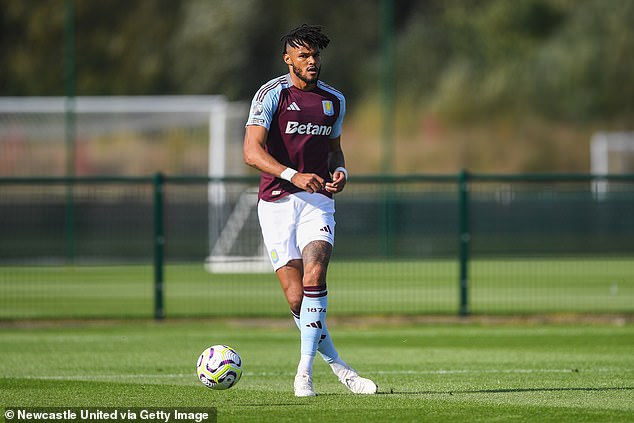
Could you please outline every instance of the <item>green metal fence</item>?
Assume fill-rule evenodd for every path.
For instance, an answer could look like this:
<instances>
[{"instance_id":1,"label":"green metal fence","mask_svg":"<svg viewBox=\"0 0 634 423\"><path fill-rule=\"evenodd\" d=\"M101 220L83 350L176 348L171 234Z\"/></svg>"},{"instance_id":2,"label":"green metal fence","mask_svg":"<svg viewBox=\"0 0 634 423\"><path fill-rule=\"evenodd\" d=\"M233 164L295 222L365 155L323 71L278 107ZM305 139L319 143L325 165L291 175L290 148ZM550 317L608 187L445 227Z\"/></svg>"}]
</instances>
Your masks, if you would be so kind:
<instances>
[{"instance_id":1,"label":"green metal fence","mask_svg":"<svg viewBox=\"0 0 634 423\"><path fill-rule=\"evenodd\" d=\"M335 315L495 314L574 313L634 313L634 175L596 177L591 175L487 175L462 172L456 175L356 176L336 201L336 246L329 270L330 314ZM171 177L158 174L150 177L36 178L0 178L0 319L207 316L286 316L288 310L273 272L254 270L241 263L231 273L212 273L204 262L222 243L224 256L258 257L261 242L252 193L258 179L250 178Z\"/></svg>"}]
</instances>

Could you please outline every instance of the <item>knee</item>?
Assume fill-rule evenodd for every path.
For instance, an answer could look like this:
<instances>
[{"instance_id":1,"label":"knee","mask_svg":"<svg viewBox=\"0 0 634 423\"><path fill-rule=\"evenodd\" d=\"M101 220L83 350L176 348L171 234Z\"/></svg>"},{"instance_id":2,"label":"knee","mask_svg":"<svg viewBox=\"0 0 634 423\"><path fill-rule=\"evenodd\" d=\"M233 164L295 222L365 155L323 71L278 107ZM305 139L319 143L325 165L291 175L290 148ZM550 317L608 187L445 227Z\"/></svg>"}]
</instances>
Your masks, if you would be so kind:
<instances>
[{"instance_id":1,"label":"knee","mask_svg":"<svg viewBox=\"0 0 634 423\"><path fill-rule=\"evenodd\" d=\"M332 249L332 245L325 241L312 241L302 249L303 269L303 286L325 286L327 269L331 254Z\"/></svg>"},{"instance_id":2,"label":"knee","mask_svg":"<svg viewBox=\"0 0 634 423\"><path fill-rule=\"evenodd\" d=\"M326 274L327 266L320 264L312 264L314 265L305 266L304 270L303 281L303 286L326 286Z\"/></svg>"}]
</instances>

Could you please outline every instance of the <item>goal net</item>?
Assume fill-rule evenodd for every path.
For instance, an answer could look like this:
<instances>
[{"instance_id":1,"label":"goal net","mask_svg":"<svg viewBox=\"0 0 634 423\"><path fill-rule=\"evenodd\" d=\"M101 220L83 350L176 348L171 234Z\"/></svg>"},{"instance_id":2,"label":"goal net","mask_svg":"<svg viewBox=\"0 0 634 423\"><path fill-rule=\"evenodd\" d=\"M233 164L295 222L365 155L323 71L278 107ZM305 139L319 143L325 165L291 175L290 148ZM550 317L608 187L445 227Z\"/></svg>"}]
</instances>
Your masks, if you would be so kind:
<instances>
[{"instance_id":1,"label":"goal net","mask_svg":"<svg viewBox=\"0 0 634 423\"><path fill-rule=\"evenodd\" d=\"M73 175L80 176L135 176L152 174L159 170L169 175L208 175L213 178L208 187L208 223L209 245L205 266L211 272L242 272L263 271L268 261L264 253L255 209L257 202L252 186L245 184L229 184L214 181L226 176L243 176L248 171L242 160L242 143L248 106L246 102L229 102L222 96L125 96L103 97L79 96L70 100L63 97L0 97L0 177L67 176L70 155Z\"/></svg>"},{"instance_id":2,"label":"goal net","mask_svg":"<svg viewBox=\"0 0 634 423\"><path fill-rule=\"evenodd\" d=\"M206 261L205 266L208 271L214 273L263 273L272 270L262 238L257 215L257 187L242 190L234 203L223 209L218 202L211 202L217 204L212 207L216 214L221 214L224 210L228 210L227 217L223 218L210 219L210 226L211 252ZM218 193L211 193L212 197ZM209 188L213 191L214 185Z\"/></svg>"}]
</instances>

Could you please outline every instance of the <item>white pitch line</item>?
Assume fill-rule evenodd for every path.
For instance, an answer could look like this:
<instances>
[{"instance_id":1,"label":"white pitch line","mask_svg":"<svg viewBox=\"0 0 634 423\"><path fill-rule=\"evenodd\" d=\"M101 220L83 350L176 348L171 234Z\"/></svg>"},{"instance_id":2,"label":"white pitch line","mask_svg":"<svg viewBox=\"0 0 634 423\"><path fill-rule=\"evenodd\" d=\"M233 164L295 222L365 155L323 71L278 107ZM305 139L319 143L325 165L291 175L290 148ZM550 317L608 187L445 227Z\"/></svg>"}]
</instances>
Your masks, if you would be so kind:
<instances>
[{"instance_id":1,"label":"white pitch line","mask_svg":"<svg viewBox=\"0 0 634 423\"><path fill-rule=\"evenodd\" d=\"M440 375L447 374L477 374L500 373L513 373L511 374L520 373L569 373L575 371L572 369L494 369L472 370L444 370L423 371L410 371L406 370L398 371L379 371L374 373L381 374L432 374L430 375L436 374Z\"/></svg>"},{"instance_id":2,"label":"white pitch line","mask_svg":"<svg viewBox=\"0 0 634 423\"><path fill-rule=\"evenodd\" d=\"M570 373L580 371L585 373L594 372L634 372L634 369L623 369L600 368L596 369L583 369L579 370L575 369L484 369L480 370L464 369L444 369L424 371L412 370L376 371L367 373L381 375L435 375L458 374L520 374L543 373ZM197 376L193 372L190 374L120 374L102 375L58 376L53 375L47 376L13 376L27 379L42 380L80 380L78 381L104 379L109 380L132 379L137 380L185 378L195 380ZM245 372L244 375L248 377L293 376L293 372Z\"/></svg>"},{"instance_id":3,"label":"white pitch line","mask_svg":"<svg viewBox=\"0 0 634 423\"><path fill-rule=\"evenodd\" d=\"M62 376L64 375L56 376L12 376L15 377L20 377L26 379L49 380L84 380L107 379L128 379L135 378L133 379L154 378L168 378L195 377L195 374L115 374L111 375L91 375L69 376Z\"/></svg>"}]
</instances>

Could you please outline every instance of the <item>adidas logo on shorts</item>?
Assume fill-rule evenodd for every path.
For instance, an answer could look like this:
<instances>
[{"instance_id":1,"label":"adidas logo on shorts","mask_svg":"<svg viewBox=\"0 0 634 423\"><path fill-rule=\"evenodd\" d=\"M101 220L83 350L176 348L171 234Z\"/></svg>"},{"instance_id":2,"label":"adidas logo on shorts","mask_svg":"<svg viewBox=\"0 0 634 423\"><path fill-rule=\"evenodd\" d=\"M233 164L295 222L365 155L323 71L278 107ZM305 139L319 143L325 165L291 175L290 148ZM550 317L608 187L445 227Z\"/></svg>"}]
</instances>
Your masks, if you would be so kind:
<instances>
[{"instance_id":1,"label":"adidas logo on shorts","mask_svg":"<svg viewBox=\"0 0 634 423\"><path fill-rule=\"evenodd\" d=\"M332 234L333 233L329 225L328 225L324 226L324 227L320 229L320 231L330 233L328 234Z\"/></svg>"}]
</instances>

